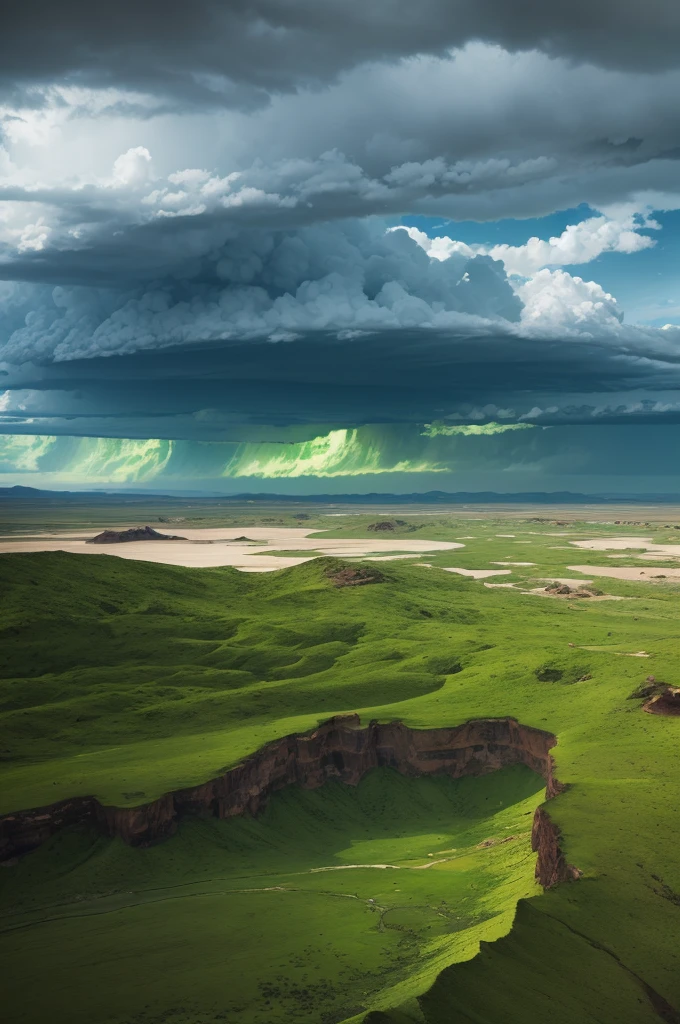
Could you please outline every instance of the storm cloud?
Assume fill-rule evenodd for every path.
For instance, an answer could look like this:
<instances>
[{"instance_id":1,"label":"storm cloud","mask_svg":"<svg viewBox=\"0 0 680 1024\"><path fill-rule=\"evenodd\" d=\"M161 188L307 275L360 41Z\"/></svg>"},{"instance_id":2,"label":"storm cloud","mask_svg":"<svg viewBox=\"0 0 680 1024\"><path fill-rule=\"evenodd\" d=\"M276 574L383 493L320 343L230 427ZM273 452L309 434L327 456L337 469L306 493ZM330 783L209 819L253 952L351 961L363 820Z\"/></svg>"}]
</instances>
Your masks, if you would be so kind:
<instances>
[{"instance_id":1,"label":"storm cloud","mask_svg":"<svg viewBox=\"0 0 680 1024\"><path fill-rule=\"evenodd\" d=\"M627 323L625 294L598 283L598 260L650 258L665 245L660 212L680 210L677 168L680 154L680 11L670 2L543 4L486 0L424 3L286 0L217 4L92 6L73 0L57 9L40 1L13 7L3 26L0 53L0 427L6 435L297 445L349 430L355 467L379 443L394 474L399 450L427 451L453 444L460 426L519 426L518 438L499 441L511 464L513 447L529 452L531 434L680 423L680 327ZM511 219L540 218L522 240L497 237L492 228ZM486 241L461 241L460 222L489 224ZM566 209L571 216L553 233L539 220ZM376 431L361 458L355 446Z\"/></svg>"},{"instance_id":2,"label":"storm cloud","mask_svg":"<svg viewBox=\"0 0 680 1024\"><path fill-rule=\"evenodd\" d=\"M547 4L524 0L510 4L501 0L425 0L417 6L400 0L367 4L359 0L331 0L321 5L309 0L240 0L226 4L208 0L170 7L155 0L142 5L125 0L115 4L94 5L78 0L56 5L40 0L12 6L4 15L0 63L7 89L65 80L99 88L114 85L181 98L186 102L209 102L247 107L264 101L272 93L332 81L339 73L366 62L394 61L420 54L441 55L474 39L496 44L512 52L538 49L548 54L607 67L652 70L675 65L680 41L680 13L672 0L631 0L623 5L610 0L576 0Z\"/></svg>"}]
</instances>

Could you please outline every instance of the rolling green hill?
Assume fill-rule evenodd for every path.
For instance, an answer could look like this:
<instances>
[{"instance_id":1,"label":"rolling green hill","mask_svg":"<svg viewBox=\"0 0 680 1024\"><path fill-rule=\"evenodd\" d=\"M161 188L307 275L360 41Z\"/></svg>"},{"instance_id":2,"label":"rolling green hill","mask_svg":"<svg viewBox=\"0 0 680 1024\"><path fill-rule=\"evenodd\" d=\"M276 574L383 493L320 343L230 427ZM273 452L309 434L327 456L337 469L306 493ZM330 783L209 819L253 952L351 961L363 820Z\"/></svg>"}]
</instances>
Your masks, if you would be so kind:
<instances>
[{"instance_id":1,"label":"rolling green hill","mask_svg":"<svg viewBox=\"0 0 680 1024\"><path fill-rule=\"evenodd\" d=\"M522 767L479 779L405 779L384 768L369 774L355 790L333 783L311 793L293 787L276 795L261 818L186 822L168 843L140 851L78 829L64 832L1 873L2 957L10 978L9 1012L11 1021L95 1021L102 1024L258 1024L358 1020L371 1009L371 1021L498 1024L640 1024L675 1020L669 1007L680 1006L680 863L676 813L680 794L680 719L647 715L630 695L648 674L678 684L678 587L606 582L622 601L559 601L482 585L454 574L398 562L379 563L379 583L336 587L337 559L320 559L274 573L245 574L232 569L182 569L114 558L45 554L1 556L0 730L2 814L83 794L124 807L212 778L273 738L311 728L336 713L358 711L363 721L400 719L416 729L455 725L472 718L509 716L557 735L556 768L568 790L549 803L569 862L583 870L582 880L543 892L535 885L528 836L532 811L542 800L542 781ZM551 553L557 570L575 555ZM643 649L650 658L626 657Z\"/></svg>"}]
</instances>

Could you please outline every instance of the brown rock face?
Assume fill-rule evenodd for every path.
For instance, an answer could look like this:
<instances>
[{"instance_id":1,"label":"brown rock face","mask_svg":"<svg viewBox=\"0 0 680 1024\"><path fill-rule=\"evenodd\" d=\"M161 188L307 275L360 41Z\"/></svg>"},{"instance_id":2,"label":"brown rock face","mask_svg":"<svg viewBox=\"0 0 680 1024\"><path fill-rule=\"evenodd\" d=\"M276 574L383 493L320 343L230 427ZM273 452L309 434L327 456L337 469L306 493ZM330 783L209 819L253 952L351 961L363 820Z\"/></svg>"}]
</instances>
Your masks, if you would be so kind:
<instances>
[{"instance_id":1,"label":"brown rock face","mask_svg":"<svg viewBox=\"0 0 680 1024\"><path fill-rule=\"evenodd\" d=\"M347 567L336 571L332 570L328 571L326 575L331 579L336 587L356 586L383 582L385 577L376 569L357 568Z\"/></svg>"},{"instance_id":2,"label":"brown rock face","mask_svg":"<svg viewBox=\"0 0 680 1024\"><path fill-rule=\"evenodd\" d=\"M680 716L680 687L665 686L662 690L650 699L643 705L642 710L652 714L668 716Z\"/></svg>"},{"instance_id":3,"label":"brown rock face","mask_svg":"<svg viewBox=\"0 0 680 1024\"><path fill-rule=\"evenodd\" d=\"M94 544L103 544L129 542L148 540L185 540L186 538L178 536L168 535L161 534L149 526L147 526L120 531L110 530L105 531L86 542Z\"/></svg>"},{"instance_id":4,"label":"brown rock face","mask_svg":"<svg viewBox=\"0 0 680 1024\"><path fill-rule=\"evenodd\" d=\"M544 808L538 807L535 812L532 830L532 850L537 853L535 876L538 882L546 889L559 882L577 880L582 874L580 870L568 864L560 847L560 832Z\"/></svg>"},{"instance_id":5,"label":"brown rock face","mask_svg":"<svg viewBox=\"0 0 680 1024\"><path fill-rule=\"evenodd\" d=\"M395 529L395 523L388 520L381 520L368 526L368 530L372 532L393 532Z\"/></svg>"},{"instance_id":6,"label":"brown rock face","mask_svg":"<svg viewBox=\"0 0 680 1024\"><path fill-rule=\"evenodd\" d=\"M474 720L454 728L414 730L399 722L381 724L374 722L361 729L358 715L338 716L307 733L285 737L268 744L239 765L204 784L170 793L148 804L130 808L102 806L93 796L66 801L44 808L0 817L0 859L8 859L38 846L62 826L94 821L109 836L118 836L131 845L145 845L164 839L175 831L177 818L187 815L212 815L222 818L261 811L271 793L295 783L311 790L334 778L353 786L373 767L389 766L406 775L445 774L454 778L483 775L509 765L523 764L545 777L547 800L565 788L555 779L550 751L557 741L552 734L522 725L511 718ZM576 875L559 850L559 834L544 809L538 808L534 824L534 849L538 852L537 879L545 886Z\"/></svg>"}]
</instances>

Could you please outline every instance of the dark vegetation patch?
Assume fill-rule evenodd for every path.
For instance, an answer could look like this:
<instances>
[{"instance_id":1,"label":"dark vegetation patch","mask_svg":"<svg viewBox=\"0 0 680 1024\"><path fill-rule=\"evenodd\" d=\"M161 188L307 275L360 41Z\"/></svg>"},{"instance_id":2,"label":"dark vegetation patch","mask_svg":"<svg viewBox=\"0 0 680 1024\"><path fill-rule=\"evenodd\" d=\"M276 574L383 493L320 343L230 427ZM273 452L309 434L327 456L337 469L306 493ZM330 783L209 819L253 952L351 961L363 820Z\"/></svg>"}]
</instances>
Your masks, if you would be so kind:
<instances>
[{"instance_id":1,"label":"dark vegetation patch","mask_svg":"<svg viewBox=\"0 0 680 1024\"><path fill-rule=\"evenodd\" d=\"M646 699L657 694L662 692L668 685L664 682L656 679L655 675L650 675L629 695L628 699Z\"/></svg>"},{"instance_id":2,"label":"dark vegetation patch","mask_svg":"<svg viewBox=\"0 0 680 1024\"><path fill-rule=\"evenodd\" d=\"M534 672L535 677L541 682L560 683L564 685L569 685L591 679L592 675L588 666L581 663L571 664L567 661L552 660L536 668Z\"/></svg>"},{"instance_id":3,"label":"dark vegetation patch","mask_svg":"<svg viewBox=\"0 0 680 1024\"><path fill-rule=\"evenodd\" d=\"M654 892L658 895L679 907L680 907L680 893L675 892L669 885L665 883L663 879L656 874L652 874L651 878L659 884L659 888L654 888Z\"/></svg>"},{"instance_id":4,"label":"dark vegetation patch","mask_svg":"<svg viewBox=\"0 0 680 1024\"><path fill-rule=\"evenodd\" d=\"M547 666L543 666L535 670L535 674L538 680L544 682L558 682L562 680L564 674L562 670L557 668Z\"/></svg>"},{"instance_id":5,"label":"dark vegetation patch","mask_svg":"<svg viewBox=\"0 0 680 1024\"><path fill-rule=\"evenodd\" d=\"M392 533L400 530L406 532L415 532L423 527L423 524L411 523L402 519L395 519L393 520L385 519L369 524L366 528L369 532L382 533Z\"/></svg>"},{"instance_id":6,"label":"dark vegetation patch","mask_svg":"<svg viewBox=\"0 0 680 1024\"><path fill-rule=\"evenodd\" d=\"M439 675L449 675L456 674L464 670L459 658L454 655L440 654L426 659L426 663L429 671Z\"/></svg>"}]
</instances>

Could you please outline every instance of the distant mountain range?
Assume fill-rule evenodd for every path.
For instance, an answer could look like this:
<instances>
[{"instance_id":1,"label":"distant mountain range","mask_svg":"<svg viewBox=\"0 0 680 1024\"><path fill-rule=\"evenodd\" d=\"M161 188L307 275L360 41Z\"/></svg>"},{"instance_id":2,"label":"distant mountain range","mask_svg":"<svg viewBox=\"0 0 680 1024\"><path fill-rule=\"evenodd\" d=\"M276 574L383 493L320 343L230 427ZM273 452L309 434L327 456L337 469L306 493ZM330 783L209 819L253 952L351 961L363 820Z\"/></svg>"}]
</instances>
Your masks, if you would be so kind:
<instances>
[{"instance_id":1,"label":"distant mountain range","mask_svg":"<svg viewBox=\"0 0 680 1024\"><path fill-rule=\"evenodd\" d=\"M0 501L81 501L109 503L118 501L128 503L162 499L181 502L193 498L237 505L245 503L282 504L376 505L412 504L416 505L485 504L589 505L630 503L649 504L680 504L680 494L585 494L566 491L552 492L524 492L502 493L490 491L476 492L458 492L430 491L423 493L397 494L376 493L358 494L322 494L294 495L271 493L259 493L221 494L214 492L186 491L173 494L151 491L54 491L22 486L0 488Z\"/></svg>"}]
</instances>

